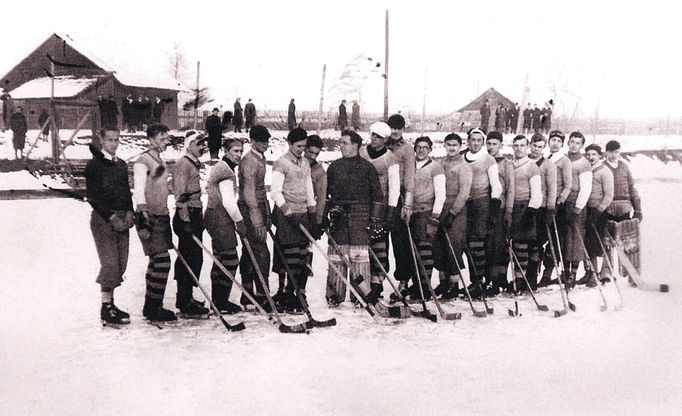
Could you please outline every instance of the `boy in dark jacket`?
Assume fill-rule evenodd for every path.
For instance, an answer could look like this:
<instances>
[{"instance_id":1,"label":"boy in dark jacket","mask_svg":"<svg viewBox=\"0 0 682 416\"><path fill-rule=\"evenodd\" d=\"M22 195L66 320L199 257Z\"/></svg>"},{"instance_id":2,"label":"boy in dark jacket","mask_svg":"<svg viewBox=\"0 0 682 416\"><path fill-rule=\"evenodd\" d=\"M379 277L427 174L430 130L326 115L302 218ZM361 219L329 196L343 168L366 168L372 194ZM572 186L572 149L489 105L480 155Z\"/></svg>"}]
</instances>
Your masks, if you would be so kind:
<instances>
[{"instance_id":1,"label":"boy in dark jacket","mask_svg":"<svg viewBox=\"0 0 682 416\"><path fill-rule=\"evenodd\" d=\"M106 125L101 132L101 150L91 146L90 150L93 156L85 168L86 188L88 201L93 208L90 225L101 266L96 282L101 286L102 305L100 315L104 324L128 324L130 315L120 309L114 304L113 293L123 280L123 274L126 270L129 252L129 230L133 225L133 207L128 179L128 172L126 162L116 157L116 152L119 142L119 129Z\"/></svg>"}]
</instances>

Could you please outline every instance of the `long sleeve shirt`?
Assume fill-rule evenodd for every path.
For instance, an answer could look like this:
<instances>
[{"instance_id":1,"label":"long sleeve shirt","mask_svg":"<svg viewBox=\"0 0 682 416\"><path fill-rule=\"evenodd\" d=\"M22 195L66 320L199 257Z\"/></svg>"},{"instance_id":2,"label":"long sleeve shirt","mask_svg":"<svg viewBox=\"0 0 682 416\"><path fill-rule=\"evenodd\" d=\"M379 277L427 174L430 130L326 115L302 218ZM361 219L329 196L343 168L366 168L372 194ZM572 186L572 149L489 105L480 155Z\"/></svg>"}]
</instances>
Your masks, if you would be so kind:
<instances>
[{"instance_id":1,"label":"long sleeve shirt","mask_svg":"<svg viewBox=\"0 0 682 416\"><path fill-rule=\"evenodd\" d=\"M433 217L439 217L446 199L446 179L442 166L434 162L430 158L416 163L415 188L413 206L413 212L430 212Z\"/></svg>"},{"instance_id":2,"label":"long sleeve shirt","mask_svg":"<svg viewBox=\"0 0 682 416\"><path fill-rule=\"evenodd\" d=\"M579 153L569 153L567 157L571 160L572 174L572 185L568 200L575 203L575 212L579 214L586 205L591 193L592 181L592 173L591 166L585 157Z\"/></svg>"},{"instance_id":3,"label":"long sleeve shirt","mask_svg":"<svg viewBox=\"0 0 682 416\"><path fill-rule=\"evenodd\" d=\"M287 215L294 213L305 213L311 211L315 212L315 196L312 181L309 162L306 158L295 156L290 150L283 155L273 164L271 188L271 192L272 198L276 205Z\"/></svg>"},{"instance_id":4,"label":"long sleeve shirt","mask_svg":"<svg viewBox=\"0 0 682 416\"><path fill-rule=\"evenodd\" d=\"M500 197L502 206L504 206L505 212L506 214L511 215L513 210L514 198L514 175L512 162L503 156L499 155L494 159L497 161L500 180L503 189Z\"/></svg>"},{"instance_id":5,"label":"long sleeve shirt","mask_svg":"<svg viewBox=\"0 0 682 416\"><path fill-rule=\"evenodd\" d=\"M396 141L390 146L390 150L394 153L396 159L399 165L399 173L401 184L401 193L403 197L403 203L407 206L412 206L414 193L416 167L415 162L415 156L413 147L402 138Z\"/></svg>"},{"instance_id":6,"label":"long sleeve shirt","mask_svg":"<svg viewBox=\"0 0 682 416\"><path fill-rule=\"evenodd\" d=\"M446 179L446 201L443 208L443 215L447 212L457 215L461 213L465 206L470 194L472 183L472 170L470 165L463 160L462 156L458 156L454 157L446 157L441 163Z\"/></svg>"},{"instance_id":7,"label":"long sleeve shirt","mask_svg":"<svg viewBox=\"0 0 682 416\"><path fill-rule=\"evenodd\" d=\"M189 154L186 154L177 160L173 176L173 190L176 208L180 209L189 208L202 208L200 178L200 163L197 158Z\"/></svg>"},{"instance_id":8,"label":"long sleeve shirt","mask_svg":"<svg viewBox=\"0 0 682 416\"><path fill-rule=\"evenodd\" d=\"M543 199L542 194L540 170L535 162L527 156L514 161L515 189L514 199L515 203L528 201L528 207L536 209L540 207Z\"/></svg>"},{"instance_id":9,"label":"long sleeve shirt","mask_svg":"<svg viewBox=\"0 0 682 416\"><path fill-rule=\"evenodd\" d=\"M614 196L614 180L613 175L610 170L600 161L592 166L592 187L590 196L587 203L587 207L596 208L600 213L606 210L613 200Z\"/></svg>"},{"instance_id":10,"label":"long sleeve shirt","mask_svg":"<svg viewBox=\"0 0 682 416\"><path fill-rule=\"evenodd\" d=\"M554 210L556 206L557 194L557 166L551 161L542 156L538 159L534 160L538 166L541 174L542 202L541 207L546 207L549 209Z\"/></svg>"},{"instance_id":11,"label":"long sleeve shirt","mask_svg":"<svg viewBox=\"0 0 682 416\"><path fill-rule=\"evenodd\" d=\"M326 203L327 177L325 170L320 163L315 161L316 162L310 162L311 175L316 204L316 216L318 223L321 222L323 216Z\"/></svg>"},{"instance_id":12,"label":"long sleeve shirt","mask_svg":"<svg viewBox=\"0 0 682 416\"><path fill-rule=\"evenodd\" d=\"M93 157L85 167L86 191L88 202L99 215L107 221L115 211L120 210L132 211L133 207L128 179L128 170L125 161L119 159L115 160L112 156L91 147L90 149Z\"/></svg>"},{"instance_id":13,"label":"long sleeve shirt","mask_svg":"<svg viewBox=\"0 0 682 416\"><path fill-rule=\"evenodd\" d=\"M138 157L133 167L134 177L134 188L133 197L137 206L144 205L148 213L154 215L169 215L168 204L168 197L169 193L168 184L168 169L166 163L160 157L157 151L151 150Z\"/></svg>"},{"instance_id":14,"label":"long sleeve shirt","mask_svg":"<svg viewBox=\"0 0 682 416\"><path fill-rule=\"evenodd\" d=\"M500 199L502 192L502 186L500 182L498 166L495 160L485 149L481 149L478 153L473 153L468 150L465 151L463 155L464 160L470 164L472 172L472 180L471 191L469 199L475 199L488 195L492 198Z\"/></svg>"},{"instance_id":15,"label":"long sleeve shirt","mask_svg":"<svg viewBox=\"0 0 682 416\"><path fill-rule=\"evenodd\" d=\"M236 195L237 189L237 178L234 172L227 162L222 160L214 166L207 180L206 189L208 197L207 204L207 208L214 209L221 207L225 209L232 220L236 223L243 219L238 207Z\"/></svg>"},{"instance_id":16,"label":"long sleeve shirt","mask_svg":"<svg viewBox=\"0 0 682 416\"><path fill-rule=\"evenodd\" d=\"M263 204L267 205L267 197L265 185L266 161L264 155L252 149L242 157L239 166L238 173L239 195L239 200L246 208L249 214L250 219L254 226L263 226L269 218L264 218L258 206Z\"/></svg>"},{"instance_id":17,"label":"long sleeve shirt","mask_svg":"<svg viewBox=\"0 0 682 416\"><path fill-rule=\"evenodd\" d=\"M400 195L400 166L394 153L386 147L373 153L367 146L362 146L359 151L359 156L368 161L374 166L377 171L384 196L384 202L387 206L396 207L398 203Z\"/></svg>"},{"instance_id":18,"label":"long sleeve shirt","mask_svg":"<svg viewBox=\"0 0 682 416\"><path fill-rule=\"evenodd\" d=\"M564 203L570 194L572 185L572 166L570 160L563 154L557 152L549 155L548 159L554 163L557 169L557 203Z\"/></svg>"}]
</instances>

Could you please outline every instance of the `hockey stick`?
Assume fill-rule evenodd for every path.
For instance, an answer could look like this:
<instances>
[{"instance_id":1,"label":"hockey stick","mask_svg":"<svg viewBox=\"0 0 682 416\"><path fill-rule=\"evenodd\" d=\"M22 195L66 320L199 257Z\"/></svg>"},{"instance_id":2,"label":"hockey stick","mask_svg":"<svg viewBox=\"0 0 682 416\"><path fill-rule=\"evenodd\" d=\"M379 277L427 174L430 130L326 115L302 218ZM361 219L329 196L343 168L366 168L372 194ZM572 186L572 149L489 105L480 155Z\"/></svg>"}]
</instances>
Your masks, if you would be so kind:
<instances>
[{"instance_id":1,"label":"hockey stick","mask_svg":"<svg viewBox=\"0 0 682 416\"><path fill-rule=\"evenodd\" d=\"M552 220L554 231L555 236L557 244L556 250L558 253L559 259L559 263L557 266L555 257L555 265L557 269L558 278L557 280L559 284L560 290L564 291L569 308L571 311L576 312L576 306L570 301L568 288L564 282L562 282L562 278L564 270L563 268L564 266L562 251L558 232L558 228L556 222L556 218L553 214Z\"/></svg>"},{"instance_id":2,"label":"hockey stick","mask_svg":"<svg viewBox=\"0 0 682 416\"><path fill-rule=\"evenodd\" d=\"M582 249L584 257L584 264L588 266L592 272L594 277L596 273L596 267L592 263L588 252L585 245L582 237L579 232L575 234L578 238L578 240ZM603 305L600 306L600 309L602 312L607 310L608 308L607 302L602 290L599 284L596 284L603 302ZM595 279L596 281L596 276Z\"/></svg>"},{"instance_id":3,"label":"hockey stick","mask_svg":"<svg viewBox=\"0 0 682 416\"><path fill-rule=\"evenodd\" d=\"M411 247L413 257L417 265L417 276L421 276L423 274L424 281L431 294L434 303L441 317L446 320L457 320L462 318L461 313L446 313L442 308L431 285L430 279L431 277L427 273L411 234L409 224L406 220L406 226L408 237ZM419 282L423 281L420 277ZM421 284L420 289L421 291Z\"/></svg>"},{"instance_id":4,"label":"hockey stick","mask_svg":"<svg viewBox=\"0 0 682 416\"><path fill-rule=\"evenodd\" d=\"M276 253L280 258L285 270L291 281L304 311L308 318L307 327L329 327L334 326L337 324L335 317L324 321L318 321L313 318L306 300L303 297L300 291L300 288L289 267L285 260L281 247L272 230L268 229L268 232L272 239L274 248Z\"/></svg>"},{"instance_id":5,"label":"hockey stick","mask_svg":"<svg viewBox=\"0 0 682 416\"><path fill-rule=\"evenodd\" d=\"M609 258L609 256L604 244L597 230L594 222L590 223L599 243L600 247L602 250L604 261L609 269L611 273L613 280L615 286L619 297L619 303L615 307L616 310L619 310L623 308L623 297L616 277L616 273Z\"/></svg>"},{"instance_id":6,"label":"hockey stick","mask_svg":"<svg viewBox=\"0 0 682 416\"><path fill-rule=\"evenodd\" d=\"M308 239L325 258L331 270L339 276L348 286L350 290L356 297L363 308L374 320L377 324L386 325L392 325L401 321L391 321L382 317L378 316L377 311L369 304L362 297L355 289L354 285L332 262L327 254L302 224L299 224L299 227L304 234Z\"/></svg>"},{"instance_id":7,"label":"hockey stick","mask_svg":"<svg viewBox=\"0 0 682 416\"><path fill-rule=\"evenodd\" d=\"M387 318L394 318L405 319L411 316L410 310L411 309L396 305L386 306L379 298L375 302L371 302L367 299L367 295L365 291L363 291L361 284L365 281L364 276L358 275L351 279L356 286L357 291L363 295L363 300L368 303L373 305L379 316ZM344 255L336 242L328 231L326 233L328 241L339 254L348 269L351 270L351 264L349 259Z\"/></svg>"},{"instance_id":8,"label":"hockey stick","mask_svg":"<svg viewBox=\"0 0 682 416\"><path fill-rule=\"evenodd\" d=\"M451 255L457 268L458 275L462 284L468 301L472 310L474 316L480 318L488 316L484 309L484 311L479 311L474 308L473 302L467 286L464 280L461 272L461 268L450 239L448 234L447 234L446 230L443 230L449 249Z\"/></svg>"},{"instance_id":9,"label":"hockey stick","mask_svg":"<svg viewBox=\"0 0 682 416\"><path fill-rule=\"evenodd\" d=\"M437 317L430 312L426 306L424 294L422 285L422 281L420 272L416 258L414 248L412 244L410 244L410 250L413 261L413 265L414 265L417 278L414 284L418 286L421 302L423 310L422 314L426 315L430 314L433 315L433 321L436 323ZM409 232L409 226L407 223L406 226Z\"/></svg>"},{"instance_id":10,"label":"hockey stick","mask_svg":"<svg viewBox=\"0 0 682 416\"><path fill-rule=\"evenodd\" d=\"M265 295L270 306L271 307L272 313L280 326L284 325L278 312L275 304L270 294L268 289L268 285L261 271L256 258L252 249L250 243L246 237L242 237L242 242L247 251L255 270L259 280L264 290ZM301 327L305 330L309 329L307 322L291 326L296 329L294 332L301 332Z\"/></svg>"},{"instance_id":11,"label":"hockey stick","mask_svg":"<svg viewBox=\"0 0 682 416\"><path fill-rule=\"evenodd\" d=\"M543 304L539 304L535 296L534 292L520 263L514 251L510 240L507 240L507 244L509 248L511 258L513 262L515 262L517 267L525 282L529 292L535 304L537 309L544 312L549 310L548 306Z\"/></svg>"},{"instance_id":12,"label":"hockey stick","mask_svg":"<svg viewBox=\"0 0 682 416\"><path fill-rule=\"evenodd\" d=\"M494 309L491 307L489 307L486 298L481 282L477 282L479 289L481 293L481 299L484 305L487 314L494 314ZM469 250L465 244L464 251L469 261L472 270L474 275L478 275L478 272L473 260L473 258ZM473 285L473 280L470 278L471 281Z\"/></svg>"},{"instance_id":13,"label":"hockey stick","mask_svg":"<svg viewBox=\"0 0 682 416\"><path fill-rule=\"evenodd\" d=\"M423 317L433 322L437 322L437 316L433 314L428 310L426 314L423 312L416 312L412 310L406 300L402 295L391 279L371 247L369 247L369 252L373 259L380 269L385 278L389 283L397 297L410 312L414 316L418 316Z\"/></svg>"},{"instance_id":14,"label":"hockey stick","mask_svg":"<svg viewBox=\"0 0 682 416\"><path fill-rule=\"evenodd\" d=\"M205 289L201 284L194 273L189 265L181 254L173 242L173 248L178 257L190 275L201 291L213 311L228 331L240 331L246 328L243 322L238 323L233 325L229 324L223 316L215 305Z\"/></svg>"},{"instance_id":15,"label":"hockey stick","mask_svg":"<svg viewBox=\"0 0 682 416\"><path fill-rule=\"evenodd\" d=\"M520 316L517 295L516 279L515 270L515 264L512 260L511 264L512 278L512 289L511 291L514 302L515 310L508 309L508 314L513 317ZM508 246L509 258L512 259L512 251L510 246Z\"/></svg>"},{"instance_id":16,"label":"hockey stick","mask_svg":"<svg viewBox=\"0 0 682 416\"><path fill-rule=\"evenodd\" d=\"M548 238L548 241L552 258L555 267L558 272L559 268L557 262L553 238L552 234L549 227L549 224L545 223L545 226ZM562 298L562 302L564 307L561 311L554 311L554 316L559 317L567 314L567 308L568 306L567 301L567 297L560 285L560 293Z\"/></svg>"},{"instance_id":17,"label":"hockey stick","mask_svg":"<svg viewBox=\"0 0 682 416\"><path fill-rule=\"evenodd\" d=\"M213 254L197 237L193 235L193 238L196 243L203 251L207 253L214 263L239 289L256 307L262 314L266 315L268 320L274 325L278 327L279 331L283 333L309 333L308 329L303 325L299 324L292 326L287 325L276 319L261 306L258 302L237 280Z\"/></svg>"},{"instance_id":18,"label":"hockey stick","mask_svg":"<svg viewBox=\"0 0 682 416\"><path fill-rule=\"evenodd\" d=\"M612 237L607 228L606 231L608 238L614 242L619 261L626 270L639 289L647 291L669 292L669 284L656 284L643 281L640 275L626 254L621 244L616 244L616 240Z\"/></svg>"}]
</instances>

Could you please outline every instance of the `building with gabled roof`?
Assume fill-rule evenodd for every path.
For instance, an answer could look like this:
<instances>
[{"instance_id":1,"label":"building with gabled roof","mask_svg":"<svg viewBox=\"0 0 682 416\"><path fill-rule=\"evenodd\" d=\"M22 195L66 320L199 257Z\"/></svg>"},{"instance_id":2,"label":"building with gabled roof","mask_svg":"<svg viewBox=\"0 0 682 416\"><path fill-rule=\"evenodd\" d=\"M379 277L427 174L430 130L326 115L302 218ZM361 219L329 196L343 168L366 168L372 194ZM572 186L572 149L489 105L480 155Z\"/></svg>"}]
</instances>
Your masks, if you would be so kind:
<instances>
[{"instance_id":1,"label":"building with gabled roof","mask_svg":"<svg viewBox=\"0 0 682 416\"><path fill-rule=\"evenodd\" d=\"M165 71L167 62L156 60L138 49L114 42L74 37L66 34L54 33L6 74L0 78L0 87L10 94L16 105L24 108L30 128L38 128L37 116L45 109L49 108L51 96L58 108L57 117L59 128L72 129L86 113L96 106L98 98L112 97L118 108L119 115L123 113L122 103L129 95L151 105L141 107L142 116L151 111L153 101L158 97L165 102L160 121L172 128L178 127L177 112L177 94L183 87ZM96 122L93 126L99 127L99 117L95 117ZM118 117L119 127L123 127L121 116Z\"/></svg>"}]
</instances>

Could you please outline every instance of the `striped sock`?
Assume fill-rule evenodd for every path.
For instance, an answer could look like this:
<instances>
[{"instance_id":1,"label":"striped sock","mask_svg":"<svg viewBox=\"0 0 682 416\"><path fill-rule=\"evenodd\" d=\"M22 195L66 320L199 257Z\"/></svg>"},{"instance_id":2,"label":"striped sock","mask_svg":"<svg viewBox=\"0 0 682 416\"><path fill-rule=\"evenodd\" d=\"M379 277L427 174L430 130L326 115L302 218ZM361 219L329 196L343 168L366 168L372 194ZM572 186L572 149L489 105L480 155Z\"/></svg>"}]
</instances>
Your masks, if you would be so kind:
<instances>
[{"instance_id":1,"label":"striped sock","mask_svg":"<svg viewBox=\"0 0 682 416\"><path fill-rule=\"evenodd\" d=\"M161 304L164 296L169 272L171 267L171 262L169 252L165 252L151 256L148 265L146 276L146 290L145 301L150 303Z\"/></svg>"}]
</instances>

